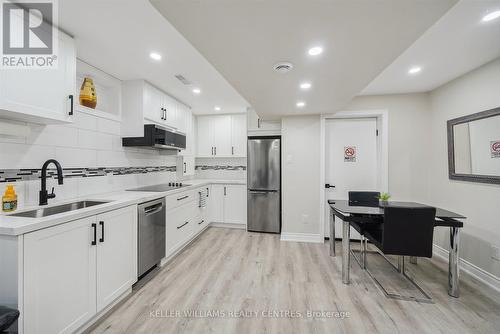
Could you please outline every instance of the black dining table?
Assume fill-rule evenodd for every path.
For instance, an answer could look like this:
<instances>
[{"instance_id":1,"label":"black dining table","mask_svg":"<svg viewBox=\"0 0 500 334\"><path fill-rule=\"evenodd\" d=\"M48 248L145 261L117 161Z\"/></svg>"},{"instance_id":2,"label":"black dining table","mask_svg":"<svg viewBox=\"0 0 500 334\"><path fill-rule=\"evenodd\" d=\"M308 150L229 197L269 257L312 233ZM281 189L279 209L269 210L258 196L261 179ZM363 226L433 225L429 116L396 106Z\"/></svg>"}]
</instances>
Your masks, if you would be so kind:
<instances>
[{"instance_id":1,"label":"black dining table","mask_svg":"<svg viewBox=\"0 0 500 334\"><path fill-rule=\"evenodd\" d=\"M376 204L368 205L356 203L351 203L347 200L329 200L328 203L330 207L330 256L336 256L335 243L335 228L334 217L338 217L342 222L342 279L344 284L349 284L350 252L350 227L351 223L367 223L379 224L383 223L384 208L392 206L397 207L429 207L428 205L412 202L381 202ZM459 234L460 228L463 228L463 221L466 217L457 213L436 207L436 212L435 227L448 227L450 230L448 292L449 296L459 297Z\"/></svg>"}]
</instances>

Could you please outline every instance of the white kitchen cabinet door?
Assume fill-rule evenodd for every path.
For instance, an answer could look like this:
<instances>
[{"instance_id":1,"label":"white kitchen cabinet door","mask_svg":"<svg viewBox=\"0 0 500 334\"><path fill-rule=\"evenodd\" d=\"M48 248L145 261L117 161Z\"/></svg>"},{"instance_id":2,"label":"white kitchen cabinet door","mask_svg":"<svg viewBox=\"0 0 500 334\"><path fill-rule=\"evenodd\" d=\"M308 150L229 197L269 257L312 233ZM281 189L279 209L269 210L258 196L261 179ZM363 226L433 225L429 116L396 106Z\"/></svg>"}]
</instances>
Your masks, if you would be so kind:
<instances>
[{"instance_id":1,"label":"white kitchen cabinet door","mask_svg":"<svg viewBox=\"0 0 500 334\"><path fill-rule=\"evenodd\" d=\"M209 222L222 223L224 222L224 185L214 184L210 186L209 195L207 205L207 219Z\"/></svg>"},{"instance_id":2,"label":"white kitchen cabinet door","mask_svg":"<svg viewBox=\"0 0 500 334\"><path fill-rule=\"evenodd\" d=\"M214 155L217 157L230 157L232 152L231 137L231 115L219 115L217 116L212 116L213 122L212 124L214 136L214 148L215 146Z\"/></svg>"},{"instance_id":3,"label":"white kitchen cabinet door","mask_svg":"<svg viewBox=\"0 0 500 334\"><path fill-rule=\"evenodd\" d=\"M97 216L97 312L101 311L118 297L129 289L137 279L137 211L135 206L131 206L125 208L107 212Z\"/></svg>"},{"instance_id":4,"label":"white kitchen cabinet door","mask_svg":"<svg viewBox=\"0 0 500 334\"><path fill-rule=\"evenodd\" d=\"M163 94L163 107L165 108L166 112L166 118L164 122L165 125L173 129L177 129L178 127L178 120L177 103L174 99L169 96L165 94Z\"/></svg>"},{"instance_id":5,"label":"white kitchen cabinet door","mask_svg":"<svg viewBox=\"0 0 500 334\"><path fill-rule=\"evenodd\" d=\"M224 223L235 224L240 224L245 225L247 220L247 190L245 185L224 185Z\"/></svg>"},{"instance_id":6,"label":"white kitchen cabinet door","mask_svg":"<svg viewBox=\"0 0 500 334\"><path fill-rule=\"evenodd\" d=\"M184 106L185 130L183 131L186 135L186 149L181 151L180 155L187 156L192 156L194 157L196 153L195 150L196 137L194 116L192 114L191 110Z\"/></svg>"},{"instance_id":7,"label":"white kitchen cabinet door","mask_svg":"<svg viewBox=\"0 0 500 334\"><path fill-rule=\"evenodd\" d=\"M75 93L76 71L76 48L72 38L59 31L58 67L53 69L6 69L0 70L0 118L5 118L44 124L72 122L71 110L76 106L78 97ZM73 97L73 108L71 101L70 95Z\"/></svg>"},{"instance_id":8,"label":"white kitchen cabinet door","mask_svg":"<svg viewBox=\"0 0 500 334\"><path fill-rule=\"evenodd\" d=\"M197 116L197 156L202 157L214 157L214 134L212 124L212 116Z\"/></svg>"},{"instance_id":9,"label":"white kitchen cabinet door","mask_svg":"<svg viewBox=\"0 0 500 334\"><path fill-rule=\"evenodd\" d=\"M188 133L188 128L190 125L189 123L191 122L190 111L187 107L179 103L177 103L177 131L184 133L187 135Z\"/></svg>"},{"instance_id":10,"label":"white kitchen cabinet door","mask_svg":"<svg viewBox=\"0 0 500 334\"><path fill-rule=\"evenodd\" d=\"M231 141L232 145L231 152L231 156L236 157L246 157L247 153L247 124L246 126L247 117L245 113L240 115L232 115L231 130Z\"/></svg>"},{"instance_id":11,"label":"white kitchen cabinet door","mask_svg":"<svg viewBox=\"0 0 500 334\"><path fill-rule=\"evenodd\" d=\"M93 240L93 231L92 224L96 223L95 217L90 217L25 234L24 242L24 332L45 334L60 333L72 333L96 314L96 251L97 247L91 244Z\"/></svg>"},{"instance_id":12,"label":"white kitchen cabinet door","mask_svg":"<svg viewBox=\"0 0 500 334\"><path fill-rule=\"evenodd\" d=\"M143 114L144 112L144 117L147 121L152 122L159 124L163 124L164 120L163 102L163 95L161 91L149 84L144 84L144 107Z\"/></svg>"}]
</instances>

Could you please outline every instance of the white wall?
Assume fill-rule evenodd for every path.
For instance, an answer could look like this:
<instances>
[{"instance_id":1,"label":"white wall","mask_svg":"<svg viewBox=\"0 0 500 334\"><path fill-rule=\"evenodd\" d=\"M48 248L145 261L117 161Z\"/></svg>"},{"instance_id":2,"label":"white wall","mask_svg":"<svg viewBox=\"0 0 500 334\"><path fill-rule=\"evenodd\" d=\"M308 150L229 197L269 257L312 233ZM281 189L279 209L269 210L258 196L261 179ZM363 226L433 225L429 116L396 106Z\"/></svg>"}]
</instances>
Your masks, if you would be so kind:
<instances>
[{"instance_id":1,"label":"white wall","mask_svg":"<svg viewBox=\"0 0 500 334\"><path fill-rule=\"evenodd\" d=\"M36 124L16 123L27 125L31 128L31 134L27 137L14 137L0 136L0 169L40 169L45 161L52 158L58 160L64 168L117 167L176 166L176 156L167 155L167 151L121 147L120 122L98 117L89 113L75 112L74 123L67 125L49 125L45 126ZM67 199L154 183L172 180L176 177L176 172L160 172L154 173L129 175L65 178L63 185L58 185L55 179L48 180L48 187L55 186L56 200ZM18 194L19 207L37 204L40 187L40 180L13 182ZM0 192L2 195L8 183L0 183Z\"/></svg>"},{"instance_id":2,"label":"white wall","mask_svg":"<svg viewBox=\"0 0 500 334\"><path fill-rule=\"evenodd\" d=\"M430 106L428 94L402 94L398 95L356 97L345 109L349 111L370 110L388 110L388 144L389 192L394 200L406 200L423 201L427 198L429 175L429 168L428 161L430 154L429 150L430 140Z\"/></svg>"},{"instance_id":3,"label":"white wall","mask_svg":"<svg viewBox=\"0 0 500 334\"><path fill-rule=\"evenodd\" d=\"M320 116L296 116L283 118L282 125L282 233L292 233L319 234L320 228L319 219L320 207L319 196L320 168L319 164L320 158Z\"/></svg>"},{"instance_id":4,"label":"white wall","mask_svg":"<svg viewBox=\"0 0 500 334\"><path fill-rule=\"evenodd\" d=\"M468 217L462 234L460 256L466 260L500 278L500 262L491 258L491 244L500 247L500 221L498 209L500 202L500 186L449 180L448 176L446 126L446 120L498 107L500 106L500 58L437 89L430 94L432 113L430 125L432 137L432 154L429 162L432 172L430 176L429 203L459 212ZM448 231L439 229L434 241L447 250L448 244Z\"/></svg>"}]
</instances>

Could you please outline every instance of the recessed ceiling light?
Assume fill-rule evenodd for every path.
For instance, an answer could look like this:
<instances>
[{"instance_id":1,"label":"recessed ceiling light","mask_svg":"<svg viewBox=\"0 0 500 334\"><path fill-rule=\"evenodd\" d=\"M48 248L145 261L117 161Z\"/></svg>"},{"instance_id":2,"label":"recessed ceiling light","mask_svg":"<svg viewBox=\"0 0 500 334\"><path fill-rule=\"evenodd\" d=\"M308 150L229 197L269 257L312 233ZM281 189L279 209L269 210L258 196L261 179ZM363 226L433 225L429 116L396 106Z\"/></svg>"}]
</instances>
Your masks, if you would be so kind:
<instances>
[{"instance_id":1,"label":"recessed ceiling light","mask_svg":"<svg viewBox=\"0 0 500 334\"><path fill-rule=\"evenodd\" d=\"M299 108L301 108L305 106L305 102L301 101L300 101L296 103L296 106Z\"/></svg>"},{"instance_id":2,"label":"recessed ceiling light","mask_svg":"<svg viewBox=\"0 0 500 334\"><path fill-rule=\"evenodd\" d=\"M416 74L420 72L421 72L422 68L417 66L418 67L413 67L408 70L408 73L411 74Z\"/></svg>"},{"instance_id":3,"label":"recessed ceiling light","mask_svg":"<svg viewBox=\"0 0 500 334\"><path fill-rule=\"evenodd\" d=\"M495 11L484 16L482 20L483 22L487 22L491 21L500 17L500 9L499 11Z\"/></svg>"},{"instance_id":4,"label":"recessed ceiling light","mask_svg":"<svg viewBox=\"0 0 500 334\"><path fill-rule=\"evenodd\" d=\"M216 111L221 111L221 107L217 106L215 106L214 109Z\"/></svg>"},{"instance_id":5,"label":"recessed ceiling light","mask_svg":"<svg viewBox=\"0 0 500 334\"><path fill-rule=\"evenodd\" d=\"M309 55L314 56L320 55L323 51L323 48L319 46L317 46L312 48L308 50Z\"/></svg>"},{"instance_id":6,"label":"recessed ceiling light","mask_svg":"<svg viewBox=\"0 0 500 334\"><path fill-rule=\"evenodd\" d=\"M201 92L202 91L198 88L195 88L191 91L195 94L200 94Z\"/></svg>"},{"instance_id":7,"label":"recessed ceiling light","mask_svg":"<svg viewBox=\"0 0 500 334\"><path fill-rule=\"evenodd\" d=\"M304 82L300 84L300 88L304 90L306 90L310 89L312 85L310 85L312 84L308 82Z\"/></svg>"},{"instance_id":8,"label":"recessed ceiling light","mask_svg":"<svg viewBox=\"0 0 500 334\"><path fill-rule=\"evenodd\" d=\"M150 54L150 58L152 58L154 60L158 61L162 59L162 58L161 54L155 52L151 52Z\"/></svg>"}]
</instances>

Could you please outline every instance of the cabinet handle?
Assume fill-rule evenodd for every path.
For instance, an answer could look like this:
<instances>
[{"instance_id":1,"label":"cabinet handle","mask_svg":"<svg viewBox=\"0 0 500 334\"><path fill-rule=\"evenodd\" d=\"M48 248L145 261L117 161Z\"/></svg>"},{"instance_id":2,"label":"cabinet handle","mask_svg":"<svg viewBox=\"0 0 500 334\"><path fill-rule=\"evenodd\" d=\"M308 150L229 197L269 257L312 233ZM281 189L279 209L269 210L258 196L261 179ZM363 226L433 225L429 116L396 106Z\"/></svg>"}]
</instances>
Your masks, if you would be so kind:
<instances>
[{"instance_id":1,"label":"cabinet handle","mask_svg":"<svg viewBox=\"0 0 500 334\"><path fill-rule=\"evenodd\" d=\"M200 225L204 223L204 220L202 220L197 224Z\"/></svg>"},{"instance_id":2,"label":"cabinet handle","mask_svg":"<svg viewBox=\"0 0 500 334\"><path fill-rule=\"evenodd\" d=\"M184 173L188 172L187 171L187 165L185 161L184 163Z\"/></svg>"},{"instance_id":3,"label":"cabinet handle","mask_svg":"<svg viewBox=\"0 0 500 334\"><path fill-rule=\"evenodd\" d=\"M74 113L74 97L71 93L71 95L69 95L70 105L70 110L69 115L73 115Z\"/></svg>"},{"instance_id":4,"label":"cabinet handle","mask_svg":"<svg viewBox=\"0 0 500 334\"><path fill-rule=\"evenodd\" d=\"M164 120L167 120L167 111L165 107L164 110Z\"/></svg>"},{"instance_id":5,"label":"cabinet handle","mask_svg":"<svg viewBox=\"0 0 500 334\"><path fill-rule=\"evenodd\" d=\"M209 188L208 187L206 188L207 192L207 197L209 197Z\"/></svg>"},{"instance_id":6,"label":"cabinet handle","mask_svg":"<svg viewBox=\"0 0 500 334\"><path fill-rule=\"evenodd\" d=\"M99 242L102 242L100 243L104 242L104 221L100 221L99 223L101 227L101 239L100 237Z\"/></svg>"},{"instance_id":7,"label":"cabinet handle","mask_svg":"<svg viewBox=\"0 0 500 334\"><path fill-rule=\"evenodd\" d=\"M190 196L184 196L176 199L178 200L176 201L180 201L188 198Z\"/></svg>"},{"instance_id":8,"label":"cabinet handle","mask_svg":"<svg viewBox=\"0 0 500 334\"><path fill-rule=\"evenodd\" d=\"M214 149L212 146L211 151L211 155L214 155Z\"/></svg>"},{"instance_id":9,"label":"cabinet handle","mask_svg":"<svg viewBox=\"0 0 500 334\"><path fill-rule=\"evenodd\" d=\"M96 239L97 241L97 227L96 223L92 223L91 225L93 229L93 242L92 240L91 245L95 245L97 244Z\"/></svg>"},{"instance_id":10,"label":"cabinet handle","mask_svg":"<svg viewBox=\"0 0 500 334\"><path fill-rule=\"evenodd\" d=\"M177 226L177 229L180 229L187 225L189 222L185 222L185 223L179 226Z\"/></svg>"},{"instance_id":11,"label":"cabinet handle","mask_svg":"<svg viewBox=\"0 0 500 334\"><path fill-rule=\"evenodd\" d=\"M216 151L216 147L214 147L214 155L217 155Z\"/></svg>"},{"instance_id":12,"label":"cabinet handle","mask_svg":"<svg viewBox=\"0 0 500 334\"><path fill-rule=\"evenodd\" d=\"M224 186L224 196L226 196L226 186Z\"/></svg>"},{"instance_id":13,"label":"cabinet handle","mask_svg":"<svg viewBox=\"0 0 500 334\"><path fill-rule=\"evenodd\" d=\"M260 118L258 118L258 128L260 128Z\"/></svg>"},{"instance_id":14,"label":"cabinet handle","mask_svg":"<svg viewBox=\"0 0 500 334\"><path fill-rule=\"evenodd\" d=\"M232 155L234 155L234 146L232 146Z\"/></svg>"}]
</instances>

